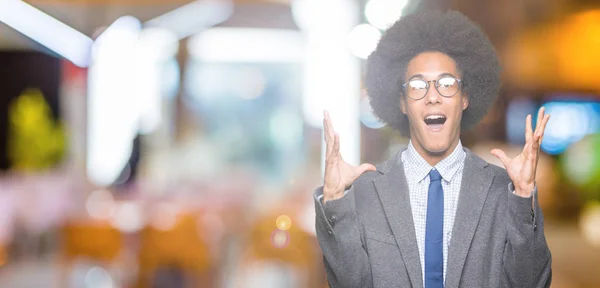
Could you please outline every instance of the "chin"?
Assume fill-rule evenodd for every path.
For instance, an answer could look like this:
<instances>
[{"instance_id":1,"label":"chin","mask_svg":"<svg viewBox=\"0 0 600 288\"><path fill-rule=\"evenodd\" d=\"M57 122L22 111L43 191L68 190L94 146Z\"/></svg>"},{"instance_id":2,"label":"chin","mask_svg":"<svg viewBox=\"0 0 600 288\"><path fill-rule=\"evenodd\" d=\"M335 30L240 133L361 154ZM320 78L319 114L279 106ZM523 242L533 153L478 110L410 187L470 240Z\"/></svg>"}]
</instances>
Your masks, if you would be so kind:
<instances>
[{"instance_id":1,"label":"chin","mask_svg":"<svg viewBox=\"0 0 600 288\"><path fill-rule=\"evenodd\" d=\"M433 155L438 155L443 154L448 151L448 150L450 146L450 142L446 140L444 141L437 142L431 143L431 142L425 145L424 146L425 150L429 153Z\"/></svg>"},{"instance_id":2,"label":"chin","mask_svg":"<svg viewBox=\"0 0 600 288\"><path fill-rule=\"evenodd\" d=\"M447 133L449 131L442 131L442 133L432 133L426 130L421 134L421 137L419 137L420 143L425 151L431 155L442 155L448 152L451 146L453 141L453 137Z\"/></svg>"},{"instance_id":3,"label":"chin","mask_svg":"<svg viewBox=\"0 0 600 288\"><path fill-rule=\"evenodd\" d=\"M419 146L428 154L438 156L442 156L447 153L455 139L455 134L451 132L454 131L452 123L445 123L436 129L432 129L426 125L423 125L419 127L411 127L413 132L416 137L414 137Z\"/></svg>"}]
</instances>

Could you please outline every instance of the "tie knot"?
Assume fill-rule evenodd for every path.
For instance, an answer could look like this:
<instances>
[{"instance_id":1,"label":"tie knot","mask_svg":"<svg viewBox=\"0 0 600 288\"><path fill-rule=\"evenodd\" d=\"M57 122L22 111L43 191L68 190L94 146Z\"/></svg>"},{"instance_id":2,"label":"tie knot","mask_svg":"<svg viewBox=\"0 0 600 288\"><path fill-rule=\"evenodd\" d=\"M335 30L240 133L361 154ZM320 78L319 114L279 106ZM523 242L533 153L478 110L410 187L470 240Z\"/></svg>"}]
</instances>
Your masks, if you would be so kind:
<instances>
[{"instance_id":1,"label":"tie knot","mask_svg":"<svg viewBox=\"0 0 600 288\"><path fill-rule=\"evenodd\" d=\"M441 179L441 175L440 174L436 169L432 169L429 174L430 180L430 182L437 181L439 181Z\"/></svg>"}]
</instances>

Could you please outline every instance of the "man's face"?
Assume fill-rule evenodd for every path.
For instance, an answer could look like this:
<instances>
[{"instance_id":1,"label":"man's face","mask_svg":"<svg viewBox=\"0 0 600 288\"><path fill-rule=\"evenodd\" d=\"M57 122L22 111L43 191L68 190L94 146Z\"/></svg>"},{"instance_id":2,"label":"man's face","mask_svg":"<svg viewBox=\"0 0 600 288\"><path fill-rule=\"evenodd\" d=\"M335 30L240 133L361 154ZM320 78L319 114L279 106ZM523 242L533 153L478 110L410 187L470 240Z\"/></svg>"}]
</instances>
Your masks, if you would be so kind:
<instances>
[{"instance_id":1,"label":"man's face","mask_svg":"<svg viewBox=\"0 0 600 288\"><path fill-rule=\"evenodd\" d=\"M459 83L452 83L453 78L460 79L460 75L454 60L445 54L438 52L425 52L418 55L409 62L406 73L406 82L413 80L421 80L430 81L428 90L419 86L422 82L415 82L404 89L404 94L400 101L401 111L408 116L410 124L410 133L413 144L418 151L434 155L447 155L451 153L450 148L454 148L459 141L462 113L468 106L468 98L463 94ZM416 100L408 96L410 92L412 96L425 94L421 99ZM438 89L446 95L442 96L436 88L436 81L442 80ZM443 97L450 95L453 90L452 85L458 85L456 93L449 97Z\"/></svg>"}]
</instances>

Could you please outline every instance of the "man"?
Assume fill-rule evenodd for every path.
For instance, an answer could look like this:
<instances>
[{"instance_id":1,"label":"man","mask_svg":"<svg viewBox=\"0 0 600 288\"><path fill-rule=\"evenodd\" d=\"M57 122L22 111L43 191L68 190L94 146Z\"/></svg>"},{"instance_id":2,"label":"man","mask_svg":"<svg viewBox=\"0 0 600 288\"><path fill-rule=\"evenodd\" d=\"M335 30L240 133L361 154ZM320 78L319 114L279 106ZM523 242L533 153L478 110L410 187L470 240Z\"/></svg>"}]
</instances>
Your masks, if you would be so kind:
<instances>
[{"instance_id":1,"label":"man","mask_svg":"<svg viewBox=\"0 0 600 288\"><path fill-rule=\"evenodd\" d=\"M366 84L375 114L384 122L410 137L409 147L376 167L370 164L352 166L343 161L339 151L340 140L333 128L327 112L323 115L327 152L324 185L315 191L316 227L330 286L336 287L548 287L551 282L551 255L545 240L542 211L538 205L535 175L540 145L549 116L540 108L536 128L532 131L531 114L526 119L526 143L521 154L511 159L501 150L495 149L490 152L501 160L506 170L487 163L461 145L460 132L477 124L487 112L497 96L500 84L498 61L493 46L479 27L458 12L430 12L406 16L390 27L368 60Z\"/></svg>"}]
</instances>

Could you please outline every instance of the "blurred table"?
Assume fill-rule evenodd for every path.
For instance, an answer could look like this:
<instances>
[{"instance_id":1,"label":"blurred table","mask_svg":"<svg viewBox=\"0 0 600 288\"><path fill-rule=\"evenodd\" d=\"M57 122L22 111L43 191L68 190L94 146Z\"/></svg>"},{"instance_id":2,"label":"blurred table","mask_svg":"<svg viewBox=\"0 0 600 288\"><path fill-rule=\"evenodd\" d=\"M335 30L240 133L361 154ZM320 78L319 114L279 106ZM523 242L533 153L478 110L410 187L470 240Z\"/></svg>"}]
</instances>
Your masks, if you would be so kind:
<instances>
[{"instance_id":1,"label":"blurred table","mask_svg":"<svg viewBox=\"0 0 600 288\"><path fill-rule=\"evenodd\" d=\"M596 249L584 240L577 225L574 221L570 222L561 222L550 219L546 221L545 229L546 239L551 251L553 259L552 267L553 269L553 288L575 288L600 287L600 249Z\"/></svg>"}]
</instances>

